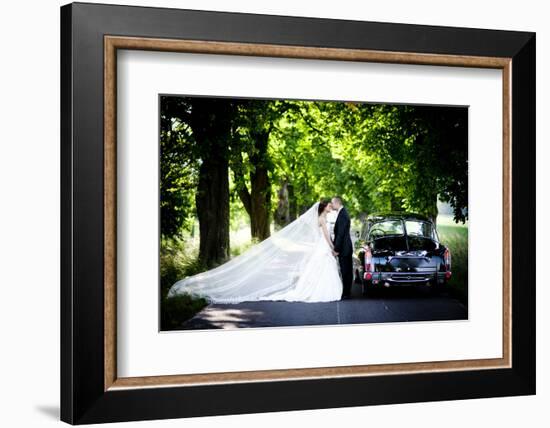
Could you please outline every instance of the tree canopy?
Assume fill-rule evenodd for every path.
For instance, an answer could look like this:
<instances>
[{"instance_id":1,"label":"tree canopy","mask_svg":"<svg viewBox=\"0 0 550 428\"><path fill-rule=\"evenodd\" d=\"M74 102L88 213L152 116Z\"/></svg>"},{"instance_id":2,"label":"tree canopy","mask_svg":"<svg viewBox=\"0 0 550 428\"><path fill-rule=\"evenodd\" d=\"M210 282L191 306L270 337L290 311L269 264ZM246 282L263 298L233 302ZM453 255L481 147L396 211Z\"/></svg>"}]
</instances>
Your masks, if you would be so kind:
<instances>
[{"instance_id":1,"label":"tree canopy","mask_svg":"<svg viewBox=\"0 0 550 428\"><path fill-rule=\"evenodd\" d=\"M250 221L252 237L261 240L270 235L270 225L284 226L320 198L341 194L352 216L362 216L375 211L410 211L436 218L438 198L453 206L455 222L467 220L468 158L468 110L462 107L421 106L311 101L241 99L163 96L161 100L161 157L160 174L161 234L172 237L184 230L192 230L194 217L200 219L201 255L207 265L219 263L227 254L229 246L228 227L231 210L244 210Z\"/></svg>"}]
</instances>

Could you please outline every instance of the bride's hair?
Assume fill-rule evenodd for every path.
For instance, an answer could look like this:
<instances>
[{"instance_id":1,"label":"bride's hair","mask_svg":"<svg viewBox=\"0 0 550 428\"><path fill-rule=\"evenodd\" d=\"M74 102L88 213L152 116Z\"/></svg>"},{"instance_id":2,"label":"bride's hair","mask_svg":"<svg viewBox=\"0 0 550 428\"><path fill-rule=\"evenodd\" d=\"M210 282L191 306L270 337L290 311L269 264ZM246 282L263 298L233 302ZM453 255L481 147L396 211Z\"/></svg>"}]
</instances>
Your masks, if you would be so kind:
<instances>
[{"instance_id":1,"label":"bride's hair","mask_svg":"<svg viewBox=\"0 0 550 428\"><path fill-rule=\"evenodd\" d=\"M330 202L329 200L324 199L320 201L318 207L318 215L320 216L324 211L326 207Z\"/></svg>"}]
</instances>

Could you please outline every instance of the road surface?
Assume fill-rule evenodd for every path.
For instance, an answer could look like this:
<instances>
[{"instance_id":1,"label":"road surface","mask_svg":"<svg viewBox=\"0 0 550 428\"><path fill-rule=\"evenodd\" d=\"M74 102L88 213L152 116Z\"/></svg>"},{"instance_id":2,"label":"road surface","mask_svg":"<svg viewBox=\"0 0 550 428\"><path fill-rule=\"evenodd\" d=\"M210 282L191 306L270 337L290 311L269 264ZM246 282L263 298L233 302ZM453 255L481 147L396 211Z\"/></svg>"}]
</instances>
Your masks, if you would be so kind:
<instances>
[{"instance_id":1,"label":"road surface","mask_svg":"<svg viewBox=\"0 0 550 428\"><path fill-rule=\"evenodd\" d=\"M272 327L372 323L468 319L467 307L444 292L434 296L425 288L401 288L387 289L375 297L363 298L360 294L359 287L354 285L354 295L352 299L335 302L319 303L285 302L271 302L267 301L247 302L236 304L211 304L182 325L182 329L223 329L261 327Z\"/></svg>"}]
</instances>

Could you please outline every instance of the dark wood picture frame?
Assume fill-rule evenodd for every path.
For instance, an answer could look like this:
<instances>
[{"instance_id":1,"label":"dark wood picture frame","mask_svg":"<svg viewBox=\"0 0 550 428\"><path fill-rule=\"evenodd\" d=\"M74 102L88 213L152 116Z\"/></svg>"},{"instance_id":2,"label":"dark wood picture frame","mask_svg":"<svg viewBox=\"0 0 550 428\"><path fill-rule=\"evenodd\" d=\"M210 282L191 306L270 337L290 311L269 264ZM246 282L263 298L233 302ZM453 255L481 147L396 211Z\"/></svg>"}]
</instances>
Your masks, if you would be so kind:
<instances>
[{"instance_id":1,"label":"dark wood picture frame","mask_svg":"<svg viewBox=\"0 0 550 428\"><path fill-rule=\"evenodd\" d=\"M531 394L535 394L535 268L530 252L535 240L535 37L533 33L257 15L75 3L61 7L61 398L61 419L72 424L351 406ZM142 378L117 378L116 369L116 49L130 49L202 53L494 68L503 70L503 158L493 160L503 164L503 358L495 359L299 369L213 374L161 376Z\"/></svg>"}]
</instances>

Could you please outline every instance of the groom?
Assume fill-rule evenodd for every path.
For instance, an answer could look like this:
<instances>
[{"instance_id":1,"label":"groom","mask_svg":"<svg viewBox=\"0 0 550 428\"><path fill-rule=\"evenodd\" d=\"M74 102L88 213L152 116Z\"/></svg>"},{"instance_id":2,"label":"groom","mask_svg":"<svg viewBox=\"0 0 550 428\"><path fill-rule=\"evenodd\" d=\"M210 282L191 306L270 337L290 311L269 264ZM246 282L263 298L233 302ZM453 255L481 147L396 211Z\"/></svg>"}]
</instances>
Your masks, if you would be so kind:
<instances>
[{"instance_id":1,"label":"groom","mask_svg":"<svg viewBox=\"0 0 550 428\"><path fill-rule=\"evenodd\" d=\"M352 243L350 235L350 218L343 204L341 197L337 196L332 198L332 207L337 213L334 229L334 247L333 254L338 257L343 285L343 290L342 299L349 299L351 295L351 287L353 279L352 250Z\"/></svg>"}]
</instances>

